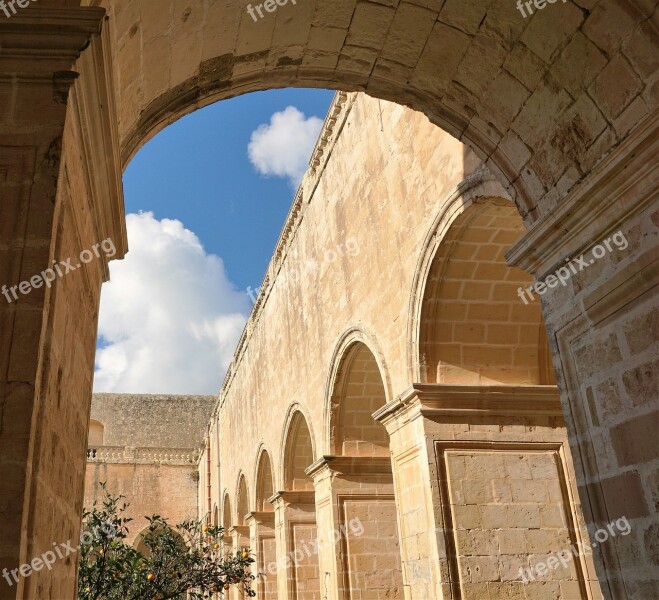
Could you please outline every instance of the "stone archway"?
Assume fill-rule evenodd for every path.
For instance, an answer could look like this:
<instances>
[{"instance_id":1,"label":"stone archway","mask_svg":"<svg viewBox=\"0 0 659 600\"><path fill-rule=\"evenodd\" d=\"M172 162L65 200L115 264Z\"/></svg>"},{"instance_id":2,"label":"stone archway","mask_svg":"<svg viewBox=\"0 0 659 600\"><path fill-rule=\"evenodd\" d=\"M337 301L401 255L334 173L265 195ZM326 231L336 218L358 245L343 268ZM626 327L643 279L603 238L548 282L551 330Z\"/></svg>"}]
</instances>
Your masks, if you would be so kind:
<instances>
[{"instance_id":1,"label":"stone archway","mask_svg":"<svg viewBox=\"0 0 659 600\"><path fill-rule=\"evenodd\" d=\"M432 261L425 284L419 322L419 346L420 382L427 383L496 385L501 384L532 385L556 384L546 339L540 300L536 297L530 300L524 290L533 283L533 278L521 270L508 267L504 255L509 246L523 234L522 222L511 202L496 198L478 200L455 217Z\"/></svg>"},{"instance_id":2,"label":"stone archway","mask_svg":"<svg viewBox=\"0 0 659 600\"><path fill-rule=\"evenodd\" d=\"M373 418L373 414L384 408L387 402L384 367L379 364L363 333L353 327L347 334L343 335L334 353L328 390L328 430L326 434L331 452L314 463L310 470L316 490L317 519L321 552L319 556L321 572L325 573L325 589L329 597L347 600L357 591L366 598L404 598L404 586L400 552L395 493L388 433L384 426Z\"/></svg>"},{"instance_id":3,"label":"stone archway","mask_svg":"<svg viewBox=\"0 0 659 600\"><path fill-rule=\"evenodd\" d=\"M233 517L231 510L231 502L228 490L225 490L224 495L222 513L222 520L223 536L222 541L224 550L230 550L233 546L233 542L231 532Z\"/></svg>"},{"instance_id":4,"label":"stone archway","mask_svg":"<svg viewBox=\"0 0 659 600\"><path fill-rule=\"evenodd\" d=\"M207 0L191 7L136 0L108 1L109 21L96 0L80 5L45 0L8 19L0 18L1 65L0 170L1 270L15 283L109 236L115 240L118 260L126 251L120 176L122 167L144 140L171 121L210 101L261 89L301 85L364 91L423 111L431 121L474 148L514 200L529 231L507 254L509 260L540 279L618 229L632 239L631 251L619 260L605 260L606 276L585 275L575 282L569 303L555 290L545 295L545 318L578 468L577 474L589 524L602 524L627 513L643 533L654 502L649 482L657 462L653 447L634 443L647 438L657 414L649 403L642 373L654 370L649 348L653 342L626 343L628 335L645 341L655 313L656 168L657 106L656 94L656 2L601 0L582 8L574 2L557 3L524 19L513 4L494 1L380 4L354 0L284 6L272 19L251 23L241 5ZM0 464L3 474L0 556L10 569L20 566L55 541L75 538L79 528L76 498L82 497L85 433L88 422L99 289L108 274L106 260L100 260L84 279L72 277L0 311L3 335L0 341L2 431L0 435ZM607 594L623 598L648 589L648 575L639 575L616 554L596 561ZM42 571L0 598L31 597L39 584L60 597L71 595L75 579L71 568L56 577ZM606 407L611 395L625 404L624 416L610 420ZM650 565L640 534L633 551ZM593 450L601 445L610 454L605 461Z\"/></svg>"},{"instance_id":5,"label":"stone archway","mask_svg":"<svg viewBox=\"0 0 659 600\"><path fill-rule=\"evenodd\" d=\"M255 587L258 600L275 600L277 596L277 575L274 567L277 563L277 553L275 533L275 518L273 506L269 501L275 494L275 479L269 452L262 447L257 456L257 461L255 495L255 511L249 515L251 549L255 553L254 574L257 578Z\"/></svg>"},{"instance_id":6,"label":"stone archway","mask_svg":"<svg viewBox=\"0 0 659 600\"><path fill-rule=\"evenodd\" d=\"M313 481L307 470L313 462L315 454L314 445L307 419L301 411L294 406L290 411L283 434L282 456L281 457L283 489L275 494L272 499L275 510L275 524L277 559L277 583L278 597L296 599L320 600L321 593L317 552L312 551L317 542L316 510Z\"/></svg>"},{"instance_id":7,"label":"stone archway","mask_svg":"<svg viewBox=\"0 0 659 600\"><path fill-rule=\"evenodd\" d=\"M650 85L641 79L653 72L642 46L654 43L649 20L655 5L623 0L596 3L585 10L572 1L553 6L529 19L522 16L514 4L479 0L466 7L460 2L378 4L354 0L290 4L254 23L242 3L203 2L184 7L169 0L165 5L131 0L103 0L99 3L108 8L117 88L117 108L122 159L124 165L144 141L181 115L213 101L252 91L289 86L319 87L365 92L424 112L431 121L472 147L506 185L528 224L547 210L599 160L594 144L605 145L626 135L631 123L648 113L651 104ZM625 93L615 85L621 78L629 87Z\"/></svg>"}]
</instances>

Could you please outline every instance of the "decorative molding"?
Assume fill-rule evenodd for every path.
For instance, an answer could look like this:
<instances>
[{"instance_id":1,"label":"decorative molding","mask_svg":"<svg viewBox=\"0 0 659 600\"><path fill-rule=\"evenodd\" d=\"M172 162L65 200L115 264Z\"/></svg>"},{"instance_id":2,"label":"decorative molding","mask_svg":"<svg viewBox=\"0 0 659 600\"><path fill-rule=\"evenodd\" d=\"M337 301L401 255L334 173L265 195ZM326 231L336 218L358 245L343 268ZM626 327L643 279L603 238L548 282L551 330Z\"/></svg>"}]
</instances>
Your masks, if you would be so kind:
<instances>
[{"instance_id":1,"label":"decorative molding","mask_svg":"<svg viewBox=\"0 0 659 600\"><path fill-rule=\"evenodd\" d=\"M249 526L245 525L234 525L229 528L229 532L233 535L231 535L232 539L235 536L232 534L238 534L237 541L240 541L240 538L249 538L250 534L250 530Z\"/></svg>"},{"instance_id":2,"label":"decorative molding","mask_svg":"<svg viewBox=\"0 0 659 600\"><path fill-rule=\"evenodd\" d=\"M598 323L619 311L632 301L640 298L646 293L651 291L659 285L659 248L655 246L606 280L605 283L585 296L583 303L585 313L589 321L594 324Z\"/></svg>"},{"instance_id":3,"label":"decorative molding","mask_svg":"<svg viewBox=\"0 0 659 600\"><path fill-rule=\"evenodd\" d=\"M458 599L464 597L463 581L460 576L458 556L458 543L457 530L454 525L454 509L451 499L449 474L446 460L449 453L453 452L479 454L492 454L505 452L528 453L547 453L553 457L557 475L562 494L564 511L568 533L573 546L580 547L581 533L578 528L578 509L571 494L567 474L567 467L562 443L542 442L475 442L466 441L442 442L436 440L434 444L440 497L441 527L444 533L447 566L450 574L448 581L451 591L451 597ZM586 588L586 578L587 568L584 555L579 555L574 561L578 584L583 598L591 597Z\"/></svg>"},{"instance_id":4,"label":"decorative molding","mask_svg":"<svg viewBox=\"0 0 659 600\"><path fill-rule=\"evenodd\" d=\"M277 491L274 495L267 499L267 502L274 505L277 504L283 505L296 504L315 504L315 491L299 490L301 491Z\"/></svg>"},{"instance_id":5,"label":"decorative molding","mask_svg":"<svg viewBox=\"0 0 659 600\"><path fill-rule=\"evenodd\" d=\"M656 167L656 157L659 153L659 109L647 117L625 140L594 168L588 178L574 189L555 209L538 220L506 253L508 263L535 275L538 280L552 272L569 257L577 256L618 228L624 221L641 212L657 199L659 192L659 171Z\"/></svg>"},{"instance_id":6,"label":"decorative molding","mask_svg":"<svg viewBox=\"0 0 659 600\"><path fill-rule=\"evenodd\" d=\"M275 516L274 512L262 511L253 511L245 514L245 520L249 523L255 522L258 525L262 525L270 527L274 527Z\"/></svg>"},{"instance_id":7,"label":"decorative molding","mask_svg":"<svg viewBox=\"0 0 659 600\"><path fill-rule=\"evenodd\" d=\"M52 86L54 74L71 70L73 62L87 46L91 37L100 34L101 25L106 13L105 9L97 7L55 8L32 7L22 10L10 18L0 17L0 81L8 81L23 80L35 82L40 81Z\"/></svg>"},{"instance_id":8,"label":"decorative molding","mask_svg":"<svg viewBox=\"0 0 659 600\"><path fill-rule=\"evenodd\" d=\"M558 417L563 415L558 388L552 385L514 386L507 385L493 386L451 385L445 384L421 384L415 383L392 402L384 406L372 414L375 420L384 424L403 414L411 414L432 418L438 417L524 416L543 416Z\"/></svg>"},{"instance_id":9,"label":"decorative molding","mask_svg":"<svg viewBox=\"0 0 659 600\"><path fill-rule=\"evenodd\" d=\"M89 196L90 212L95 216L94 225L98 242L110 237L116 248L115 260L122 259L128 250L117 125L118 121L114 99L114 86L112 75L109 28L105 27L101 33L91 39L90 46L79 58L74 67L82 73L72 88L70 96L77 131L76 136L80 143L81 162ZM108 260L103 256L103 263L105 280L109 280Z\"/></svg>"},{"instance_id":10,"label":"decorative molding","mask_svg":"<svg viewBox=\"0 0 659 600\"><path fill-rule=\"evenodd\" d=\"M309 165L314 177L322 164L323 170L330 156L344 124L349 110L344 111L344 106L350 98L348 109L352 107L356 94L337 91L330 106L319 136L310 158ZM334 135L336 125L343 112L343 116L339 128Z\"/></svg>"}]
</instances>

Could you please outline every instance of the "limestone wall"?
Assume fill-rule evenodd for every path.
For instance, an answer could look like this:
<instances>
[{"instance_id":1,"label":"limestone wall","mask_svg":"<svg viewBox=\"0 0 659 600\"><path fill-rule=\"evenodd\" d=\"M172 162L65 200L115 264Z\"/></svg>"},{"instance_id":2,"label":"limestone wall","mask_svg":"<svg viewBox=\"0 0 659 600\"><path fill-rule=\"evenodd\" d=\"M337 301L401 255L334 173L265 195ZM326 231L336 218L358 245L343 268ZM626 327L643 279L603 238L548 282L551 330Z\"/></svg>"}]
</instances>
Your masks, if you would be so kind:
<instances>
[{"instance_id":1,"label":"limestone wall","mask_svg":"<svg viewBox=\"0 0 659 600\"><path fill-rule=\"evenodd\" d=\"M129 507L125 515L132 518L128 542L133 543L148 524L144 516L160 514L174 524L197 516L198 495L197 490L199 476L197 466L200 449L216 399L212 396L185 396L110 394L94 394L92 399L90 443L88 448L85 487L85 506L90 507L94 501L102 498L101 482L105 482L111 495L124 495ZM96 436L92 444L92 432Z\"/></svg>"},{"instance_id":2,"label":"limestone wall","mask_svg":"<svg viewBox=\"0 0 659 600\"><path fill-rule=\"evenodd\" d=\"M269 270L273 283L257 321L248 323L246 340L230 370L220 401L219 440L236 440L221 446L220 487L234 493L240 472L246 473L252 491L258 447L263 444L272 458L277 490L283 487L282 454L287 416L294 403L306 414L316 458L326 450L329 442L324 432L326 395L334 351L344 334L355 327L364 333L383 370L388 401L410 385L408 366L408 317L414 277L424 240L438 211L460 182L480 166L474 156L449 135L436 128L422 114L363 95L353 95L347 103L355 99L343 125L339 119L334 132L343 127L322 175L309 173L302 185L301 223L298 229L290 232L290 241L278 275ZM355 256L339 255L336 249L351 240L360 250ZM321 269L314 272L305 267L316 262ZM337 257L332 263L324 258Z\"/></svg>"},{"instance_id":3,"label":"limestone wall","mask_svg":"<svg viewBox=\"0 0 659 600\"><path fill-rule=\"evenodd\" d=\"M197 448L202 445L208 423L216 401L215 396L161 395L109 394L100 393L92 396L91 419L103 425L104 436L102 445L165 448Z\"/></svg>"}]
</instances>

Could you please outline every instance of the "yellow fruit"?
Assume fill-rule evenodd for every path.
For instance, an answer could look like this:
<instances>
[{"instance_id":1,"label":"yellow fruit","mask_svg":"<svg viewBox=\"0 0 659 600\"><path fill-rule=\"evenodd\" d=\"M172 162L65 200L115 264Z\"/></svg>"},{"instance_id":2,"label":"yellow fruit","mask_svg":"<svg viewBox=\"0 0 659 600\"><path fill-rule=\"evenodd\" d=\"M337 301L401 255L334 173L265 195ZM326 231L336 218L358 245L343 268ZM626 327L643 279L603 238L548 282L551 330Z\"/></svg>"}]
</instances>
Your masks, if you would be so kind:
<instances>
[{"instance_id":1,"label":"yellow fruit","mask_svg":"<svg viewBox=\"0 0 659 600\"><path fill-rule=\"evenodd\" d=\"M214 549L218 549L220 546L219 544L215 543L213 547Z\"/></svg>"},{"instance_id":2,"label":"yellow fruit","mask_svg":"<svg viewBox=\"0 0 659 600\"><path fill-rule=\"evenodd\" d=\"M148 581L153 581L155 578L155 574L151 573L148 573L146 578L147 578Z\"/></svg>"},{"instance_id":3,"label":"yellow fruit","mask_svg":"<svg viewBox=\"0 0 659 600\"><path fill-rule=\"evenodd\" d=\"M243 551L242 554L242 558L245 559L249 557L249 553L247 551Z\"/></svg>"}]
</instances>

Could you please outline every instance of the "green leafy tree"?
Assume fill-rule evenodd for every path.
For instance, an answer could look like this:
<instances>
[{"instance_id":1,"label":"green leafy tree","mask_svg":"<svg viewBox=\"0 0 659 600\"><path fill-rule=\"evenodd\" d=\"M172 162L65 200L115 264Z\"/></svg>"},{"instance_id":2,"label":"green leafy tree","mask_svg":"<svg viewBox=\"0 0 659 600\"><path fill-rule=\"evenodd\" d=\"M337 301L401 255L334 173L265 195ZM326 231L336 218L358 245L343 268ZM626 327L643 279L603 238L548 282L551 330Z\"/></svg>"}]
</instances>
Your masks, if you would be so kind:
<instances>
[{"instance_id":1,"label":"green leafy tree","mask_svg":"<svg viewBox=\"0 0 659 600\"><path fill-rule=\"evenodd\" d=\"M84 512L81 539L78 581L78 600L152 600L185 599L200 600L212 598L216 594L223 594L233 586L242 587L246 597L255 597L255 592L250 588L254 578L250 572L250 564L254 562L246 549L233 555L222 552L222 528L204 525L201 521L189 520L171 527L167 520L158 515L147 517L150 525L141 536L140 551L125 542L129 532L128 523L132 520L123 516L127 507L122 496L114 497L108 493L105 484L101 484L104 491L104 498L100 506L96 501L91 510Z\"/></svg>"}]
</instances>

